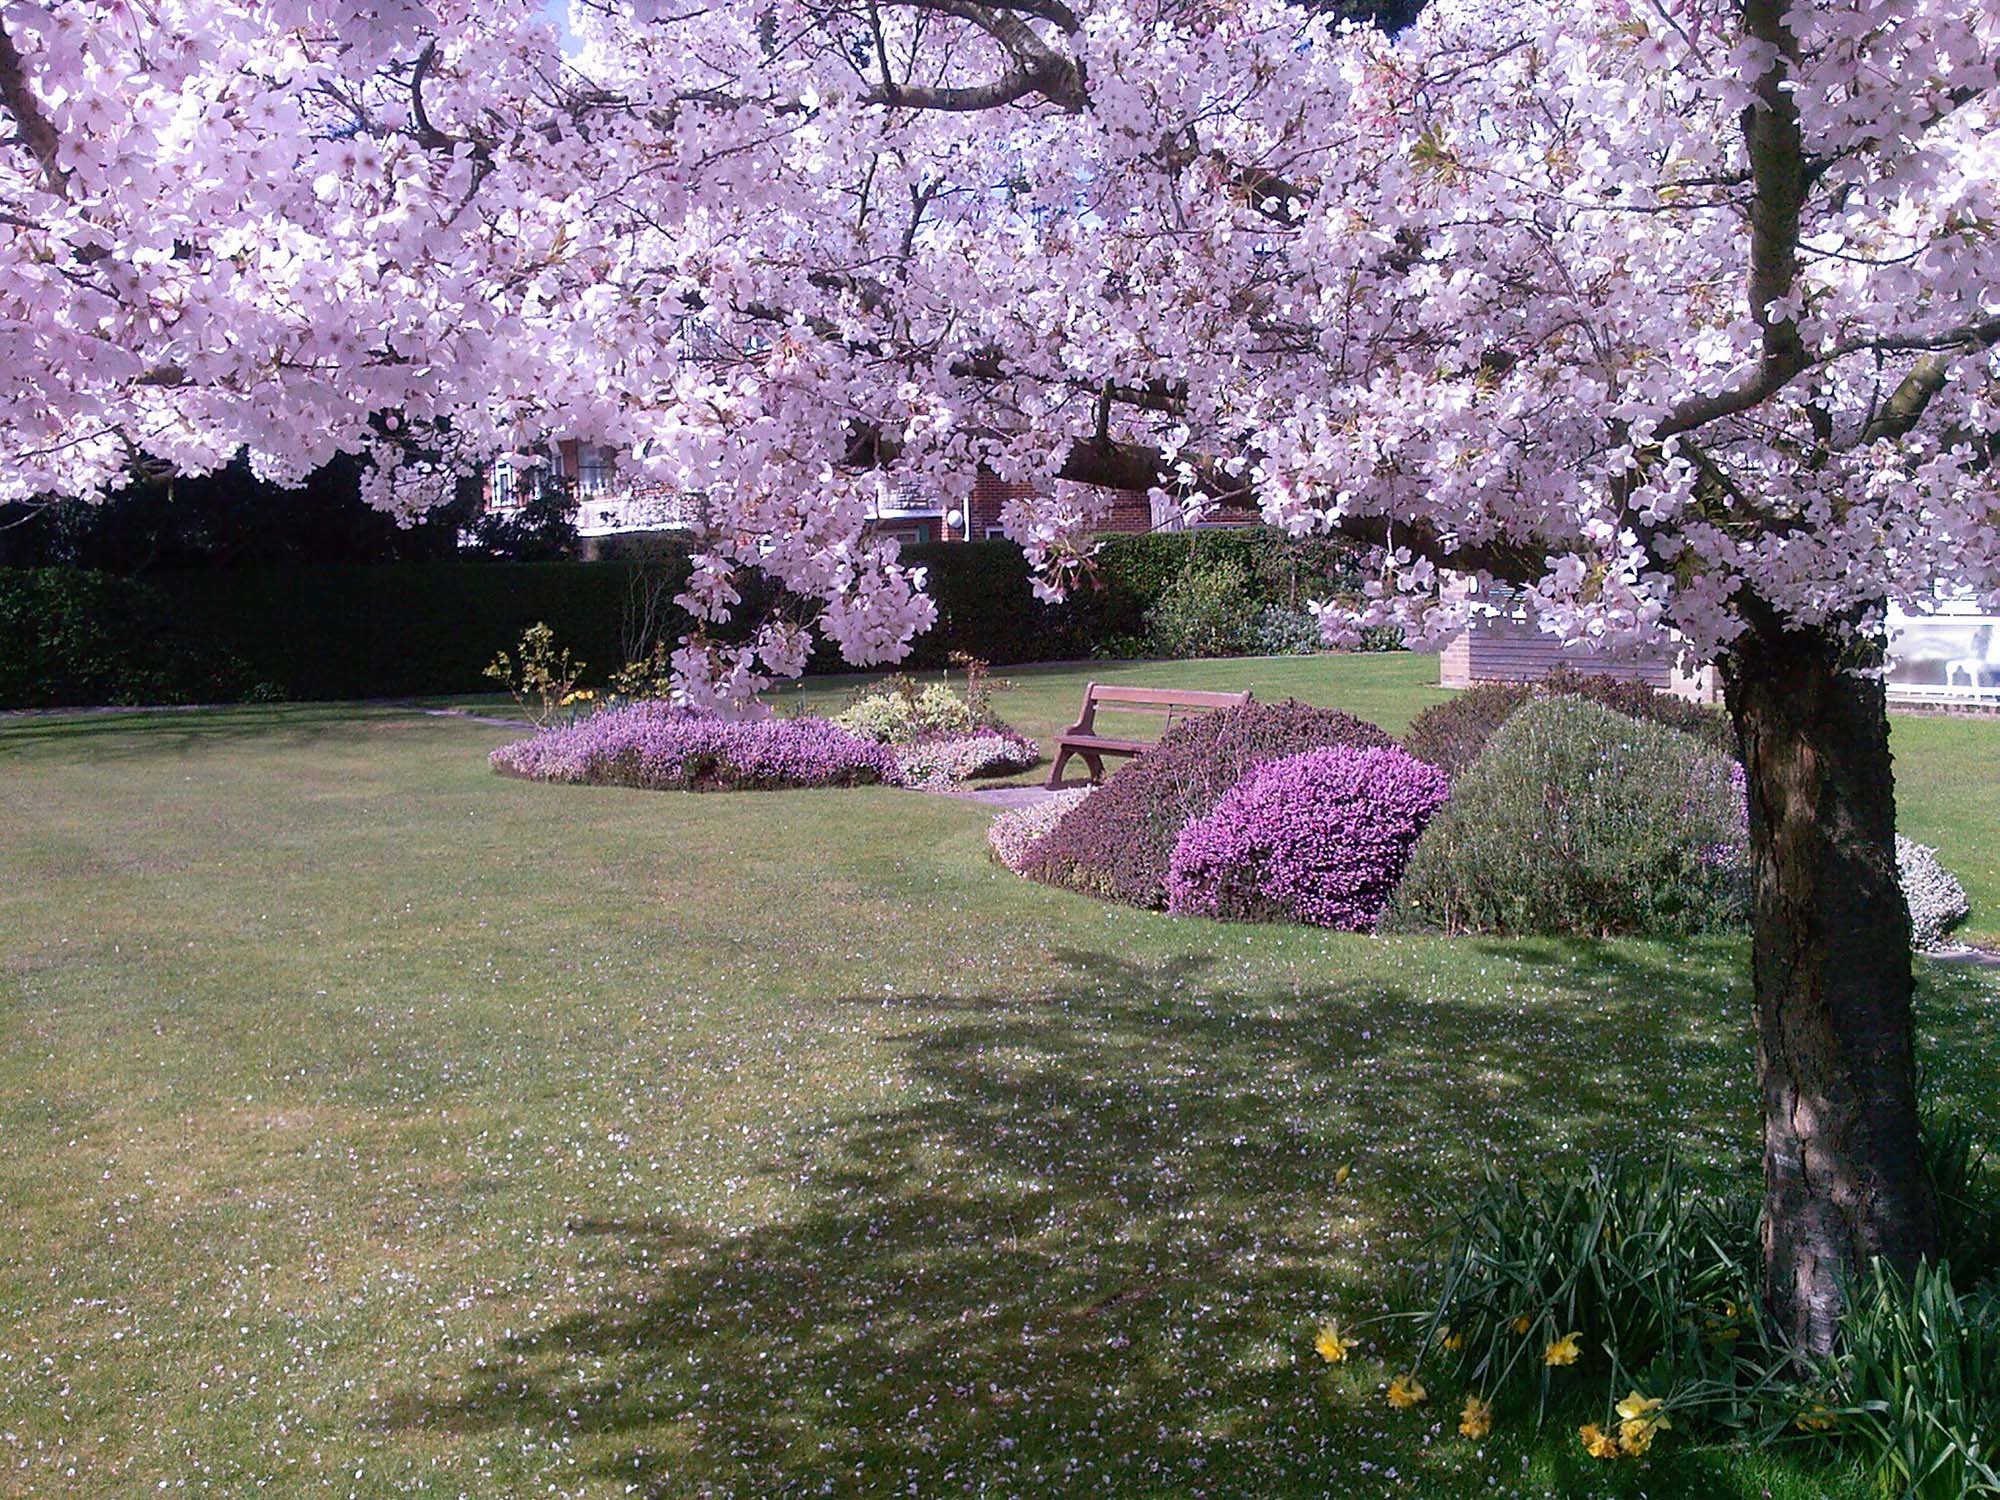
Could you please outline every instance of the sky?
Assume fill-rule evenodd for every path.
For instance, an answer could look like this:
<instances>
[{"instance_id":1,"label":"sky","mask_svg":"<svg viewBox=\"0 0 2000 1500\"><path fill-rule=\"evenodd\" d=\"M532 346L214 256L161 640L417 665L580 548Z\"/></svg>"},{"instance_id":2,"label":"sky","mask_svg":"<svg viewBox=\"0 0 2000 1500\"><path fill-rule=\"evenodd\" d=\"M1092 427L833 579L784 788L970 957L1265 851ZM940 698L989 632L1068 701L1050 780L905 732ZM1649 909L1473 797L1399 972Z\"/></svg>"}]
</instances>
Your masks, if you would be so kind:
<instances>
[{"instance_id":1,"label":"sky","mask_svg":"<svg viewBox=\"0 0 2000 1500\"><path fill-rule=\"evenodd\" d=\"M574 40L567 23L569 7L568 0L543 0L543 12L556 27L563 46L566 52L573 48Z\"/></svg>"}]
</instances>

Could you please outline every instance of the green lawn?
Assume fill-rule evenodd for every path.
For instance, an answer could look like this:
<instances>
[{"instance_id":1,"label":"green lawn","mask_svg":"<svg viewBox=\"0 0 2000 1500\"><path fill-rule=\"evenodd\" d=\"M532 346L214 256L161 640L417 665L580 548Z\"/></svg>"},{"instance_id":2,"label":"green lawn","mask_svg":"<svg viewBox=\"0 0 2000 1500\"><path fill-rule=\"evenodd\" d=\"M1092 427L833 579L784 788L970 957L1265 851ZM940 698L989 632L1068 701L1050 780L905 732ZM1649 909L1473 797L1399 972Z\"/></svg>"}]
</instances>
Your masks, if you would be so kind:
<instances>
[{"instance_id":1,"label":"green lawn","mask_svg":"<svg viewBox=\"0 0 2000 1500\"><path fill-rule=\"evenodd\" d=\"M506 730L388 710L284 707L0 727L0 1495L427 1495L1813 1495L1851 1491L1773 1457L1664 1450L1652 1467L1587 1472L1568 1433L1533 1442L1517 1419L1482 1447L1452 1434L1458 1391L1401 1415L1379 1399L1395 1335L1375 1327L1365 1361L1330 1373L1309 1348L1320 1315L1364 1319L1422 1252L1425 1194L1457 1192L1471 1172L1637 1143L1731 1165L1750 1159L1750 1068L1741 946L1382 940L1151 917L1016 881L986 860L978 804L881 789L709 797L527 785L484 770ZM2000 839L1993 828L2000 726L1907 720L1895 734L1909 820L1975 888L1984 933L2000 932ZM1121 679L1295 691L1398 726L1427 700L1423 660L1383 658L1091 669ZM1926 964L1922 1018L1934 1084L1995 1121L2000 985L1967 969ZM1089 671L1018 671L1002 712L1032 731L1067 721Z\"/></svg>"}]
</instances>

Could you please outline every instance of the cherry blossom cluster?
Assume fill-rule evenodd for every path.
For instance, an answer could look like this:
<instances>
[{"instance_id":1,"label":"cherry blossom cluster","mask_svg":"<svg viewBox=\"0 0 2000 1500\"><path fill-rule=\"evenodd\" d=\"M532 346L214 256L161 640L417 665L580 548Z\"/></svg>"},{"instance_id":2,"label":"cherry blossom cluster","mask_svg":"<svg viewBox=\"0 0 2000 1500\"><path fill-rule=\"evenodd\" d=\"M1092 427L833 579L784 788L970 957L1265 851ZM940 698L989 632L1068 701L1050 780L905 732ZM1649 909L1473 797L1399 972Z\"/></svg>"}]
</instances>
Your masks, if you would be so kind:
<instances>
[{"instance_id":1,"label":"cherry blossom cluster","mask_svg":"<svg viewBox=\"0 0 2000 1500\"><path fill-rule=\"evenodd\" d=\"M1866 631L1887 599L1920 603L1953 588L2000 600L2000 518L1990 460L2000 421L2000 14L1982 0L1439 0L1396 38L1272 0L1162 8L1135 0L884 0L868 6L573 0L568 54L531 0L9 1L0 10L0 98L18 128L0 160L0 335L16 390L0 415L0 499L99 492L152 465L199 472L246 448L262 474L296 478L340 450L369 453L375 503L414 515L471 468L569 436L616 445L648 480L707 497L702 559L683 602L706 621L732 616L759 571L801 606L739 646L691 636L674 658L686 702L736 700L798 670L822 635L858 664L898 659L935 616L919 576L866 526L887 486L963 505L979 467L1027 488L1002 517L1052 593L1087 577L1093 482L1156 490L1195 515L1222 496L1252 496L1276 525L1348 534L1377 549L1366 608L1327 607L1329 634L1392 620L1435 638L1484 605L1451 578L1510 582L1543 628L1614 650L1678 635L1708 655L1756 618Z\"/></svg>"}]
</instances>

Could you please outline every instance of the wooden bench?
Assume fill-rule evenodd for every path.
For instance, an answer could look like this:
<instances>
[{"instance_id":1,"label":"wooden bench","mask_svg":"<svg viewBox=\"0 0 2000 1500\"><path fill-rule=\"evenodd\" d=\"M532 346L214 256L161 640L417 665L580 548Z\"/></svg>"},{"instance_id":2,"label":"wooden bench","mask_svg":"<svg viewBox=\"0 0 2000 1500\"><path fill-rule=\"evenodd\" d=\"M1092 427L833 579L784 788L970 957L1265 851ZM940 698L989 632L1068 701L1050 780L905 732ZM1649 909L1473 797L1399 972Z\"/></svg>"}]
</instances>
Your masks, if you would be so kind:
<instances>
[{"instance_id":1,"label":"wooden bench","mask_svg":"<svg viewBox=\"0 0 2000 1500\"><path fill-rule=\"evenodd\" d=\"M1074 755L1082 757L1089 769L1092 784L1102 781L1104 756L1137 757L1152 747L1150 742L1097 734L1095 720L1099 707L1106 706L1120 710L1164 714L1163 734L1180 717L1248 704L1252 695L1247 691L1233 693L1187 690L1120 687L1093 682L1088 684L1079 720L1058 737L1056 758L1046 787L1059 789L1066 762Z\"/></svg>"}]
</instances>

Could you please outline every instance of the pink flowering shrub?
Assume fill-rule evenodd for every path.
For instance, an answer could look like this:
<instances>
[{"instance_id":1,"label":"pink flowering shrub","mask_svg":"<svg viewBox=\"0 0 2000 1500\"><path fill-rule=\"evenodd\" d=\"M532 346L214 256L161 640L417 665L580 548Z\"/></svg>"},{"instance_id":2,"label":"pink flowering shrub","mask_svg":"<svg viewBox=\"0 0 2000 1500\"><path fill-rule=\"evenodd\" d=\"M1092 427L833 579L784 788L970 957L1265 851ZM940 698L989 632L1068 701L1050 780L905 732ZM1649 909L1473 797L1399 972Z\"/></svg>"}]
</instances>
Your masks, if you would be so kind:
<instances>
[{"instance_id":1,"label":"pink flowering shrub","mask_svg":"<svg viewBox=\"0 0 2000 1500\"><path fill-rule=\"evenodd\" d=\"M895 767L888 749L845 732L824 719L809 717L742 720L704 715L653 701L599 712L570 725L551 728L493 751L489 760L496 771L537 780L657 789L728 790L861 785L889 780Z\"/></svg>"},{"instance_id":2,"label":"pink flowering shrub","mask_svg":"<svg viewBox=\"0 0 2000 1500\"><path fill-rule=\"evenodd\" d=\"M1190 820L1210 814L1222 797L1260 763L1327 747L1390 748L1395 744L1381 728L1341 712L1298 703L1258 701L1181 721L1165 732L1151 749L1110 776L1099 796L1080 806L1035 847L1025 872L1033 878L1087 894L1154 909L1167 905L1165 883L1177 837Z\"/></svg>"},{"instance_id":3,"label":"pink flowering shrub","mask_svg":"<svg viewBox=\"0 0 2000 1500\"><path fill-rule=\"evenodd\" d=\"M1333 747L1266 762L1225 794L1212 812L1187 822L1173 849L1166 885L1169 911L1254 920L1292 920L1349 931L1373 930L1398 883L1419 835L1450 794L1445 774L1397 748Z\"/></svg>"}]
</instances>

